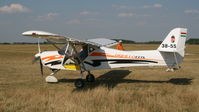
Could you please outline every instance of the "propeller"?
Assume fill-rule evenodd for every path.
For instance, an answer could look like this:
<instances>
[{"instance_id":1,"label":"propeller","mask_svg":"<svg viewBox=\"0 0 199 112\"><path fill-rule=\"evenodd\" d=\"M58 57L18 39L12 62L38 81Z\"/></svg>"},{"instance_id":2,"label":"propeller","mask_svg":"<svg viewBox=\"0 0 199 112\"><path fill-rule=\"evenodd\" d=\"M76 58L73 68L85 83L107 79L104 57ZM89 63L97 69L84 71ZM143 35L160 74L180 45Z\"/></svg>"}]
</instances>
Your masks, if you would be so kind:
<instances>
[{"instance_id":1,"label":"propeller","mask_svg":"<svg viewBox=\"0 0 199 112\"><path fill-rule=\"evenodd\" d=\"M35 53L35 57L32 61L33 64L37 61L39 60L40 62L39 61L41 74L43 77L43 66L40 55L41 55L41 53L37 53L36 55Z\"/></svg>"},{"instance_id":2,"label":"propeller","mask_svg":"<svg viewBox=\"0 0 199 112\"><path fill-rule=\"evenodd\" d=\"M42 77L43 75L43 65L41 59L41 54L42 52L41 51L39 39L38 40L38 53L36 54L35 55L34 59L32 61L33 65L36 61L40 60L40 70Z\"/></svg>"}]
</instances>

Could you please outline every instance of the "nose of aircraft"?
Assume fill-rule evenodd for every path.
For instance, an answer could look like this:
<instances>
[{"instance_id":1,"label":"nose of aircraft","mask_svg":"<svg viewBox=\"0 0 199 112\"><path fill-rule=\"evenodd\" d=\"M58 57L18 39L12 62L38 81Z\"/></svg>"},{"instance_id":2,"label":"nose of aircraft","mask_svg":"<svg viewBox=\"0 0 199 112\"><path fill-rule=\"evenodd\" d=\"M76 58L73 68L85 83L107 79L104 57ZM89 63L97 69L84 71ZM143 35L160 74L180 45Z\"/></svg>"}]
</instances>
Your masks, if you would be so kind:
<instances>
[{"instance_id":1,"label":"nose of aircraft","mask_svg":"<svg viewBox=\"0 0 199 112\"><path fill-rule=\"evenodd\" d=\"M36 55L35 53L35 58L42 56L41 55L41 53L37 53Z\"/></svg>"},{"instance_id":2,"label":"nose of aircraft","mask_svg":"<svg viewBox=\"0 0 199 112\"><path fill-rule=\"evenodd\" d=\"M32 63L34 63L40 59L41 53L37 53L36 55L35 53L34 60L33 58Z\"/></svg>"}]
</instances>

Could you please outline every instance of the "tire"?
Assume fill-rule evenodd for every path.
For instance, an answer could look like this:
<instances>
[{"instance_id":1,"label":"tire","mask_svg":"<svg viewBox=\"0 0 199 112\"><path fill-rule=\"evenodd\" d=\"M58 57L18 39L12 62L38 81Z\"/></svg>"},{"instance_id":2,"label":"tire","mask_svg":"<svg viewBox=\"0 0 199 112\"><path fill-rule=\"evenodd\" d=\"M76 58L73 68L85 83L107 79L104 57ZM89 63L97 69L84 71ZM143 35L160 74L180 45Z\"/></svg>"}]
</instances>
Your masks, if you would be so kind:
<instances>
[{"instance_id":1,"label":"tire","mask_svg":"<svg viewBox=\"0 0 199 112\"><path fill-rule=\"evenodd\" d=\"M86 81L89 82L94 82L95 80L95 78L93 74L88 74L86 77Z\"/></svg>"},{"instance_id":2,"label":"tire","mask_svg":"<svg viewBox=\"0 0 199 112\"><path fill-rule=\"evenodd\" d=\"M84 81L81 79L77 79L74 84L76 88L83 88L84 86Z\"/></svg>"}]
</instances>

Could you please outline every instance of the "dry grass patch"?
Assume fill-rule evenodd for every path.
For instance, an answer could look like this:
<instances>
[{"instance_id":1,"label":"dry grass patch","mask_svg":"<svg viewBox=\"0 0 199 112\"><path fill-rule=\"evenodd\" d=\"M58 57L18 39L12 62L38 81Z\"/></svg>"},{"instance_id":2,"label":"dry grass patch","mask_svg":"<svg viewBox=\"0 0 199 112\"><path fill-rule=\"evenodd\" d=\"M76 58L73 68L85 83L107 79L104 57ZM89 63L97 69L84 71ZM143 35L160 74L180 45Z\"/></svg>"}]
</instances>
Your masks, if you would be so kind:
<instances>
[{"instance_id":1,"label":"dry grass patch","mask_svg":"<svg viewBox=\"0 0 199 112\"><path fill-rule=\"evenodd\" d=\"M165 72L166 67L136 67L116 69L102 70L93 71L92 73L96 76L96 83L86 83L86 87L82 90L78 90L75 88L73 83L74 79L78 78L78 72L68 71L62 71L57 74L57 76L60 82L56 84L51 84L45 83L44 78L51 72L47 69L44 70L46 76L41 77L38 64L30 64L35 52L37 53L37 45L0 45L0 59L1 63L0 68L0 112L67 112L75 112L79 111L84 112L197 112L199 109L199 82L198 78L199 68L199 52L198 50L199 46L193 45L188 45L186 51L189 53L194 55L187 55L182 65L182 69L175 72ZM124 45L126 49L133 50L146 49L156 49L159 45L148 45L131 44L127 45ZM47 50L53 50L54 48L49 45L42 45L43 48Z\"/></svg>"}]
</instances>

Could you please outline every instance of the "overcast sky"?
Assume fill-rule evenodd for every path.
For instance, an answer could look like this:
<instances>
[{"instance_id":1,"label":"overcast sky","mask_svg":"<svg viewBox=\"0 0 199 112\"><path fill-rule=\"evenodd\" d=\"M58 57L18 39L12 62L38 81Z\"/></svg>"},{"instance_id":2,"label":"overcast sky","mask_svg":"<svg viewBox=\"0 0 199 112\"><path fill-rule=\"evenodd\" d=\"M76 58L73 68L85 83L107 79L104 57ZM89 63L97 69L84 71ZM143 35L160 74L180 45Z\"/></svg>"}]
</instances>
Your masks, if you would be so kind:
<instances>
[{"instance_id":1,"label":"overcast sky","mask_svg":"<svg viewBox=\"0 0 199 112\"><path fill-rule=\"evenodd\" d=\"M159 41L164 39L167 34L175 27L183 27L188 28L188 36L194 38L198 38L199 30L199 0L0 0L0 42L32 42L36 40L30 38L21 36L21 33L28 30L40 30L72 37L79 39L84 40L92 38L119 38L132 40L137 41L150 41L155 40Z\"/></svg>"}]
</instances>

